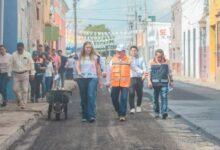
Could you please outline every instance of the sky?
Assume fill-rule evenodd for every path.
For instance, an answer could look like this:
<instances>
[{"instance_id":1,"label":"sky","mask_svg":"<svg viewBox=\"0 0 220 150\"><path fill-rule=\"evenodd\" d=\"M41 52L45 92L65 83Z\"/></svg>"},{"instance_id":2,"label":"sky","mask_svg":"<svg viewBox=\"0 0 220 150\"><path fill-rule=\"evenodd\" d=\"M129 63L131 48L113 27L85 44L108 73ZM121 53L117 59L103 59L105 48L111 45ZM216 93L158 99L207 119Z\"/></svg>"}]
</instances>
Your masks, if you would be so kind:
<instances>
[{"instance_id":1,"label":"sky","mask_svg":"<svg viewBox=\"0 0 220 150\"><path fill-rule=\"evenodd\" d=\"M127 27L127 0L79 0L78 5L78 20L79 28L81 29L85 28L88 24L104 24L113 31L118 31L125 30ZM171 12L171 5L176 1L174 0L146 0L147 2L147 11L148 15L155 15L158 21L166 22L170 20ZM68 12L67 17L69 18L73 18L73 14L72 7L73 0L65 0L71 10ZM140 2L144 0L136 0L136 3L142 3ZM136 9L143 10L140 5L140 7Z\"/></svg>"}]
</instances>

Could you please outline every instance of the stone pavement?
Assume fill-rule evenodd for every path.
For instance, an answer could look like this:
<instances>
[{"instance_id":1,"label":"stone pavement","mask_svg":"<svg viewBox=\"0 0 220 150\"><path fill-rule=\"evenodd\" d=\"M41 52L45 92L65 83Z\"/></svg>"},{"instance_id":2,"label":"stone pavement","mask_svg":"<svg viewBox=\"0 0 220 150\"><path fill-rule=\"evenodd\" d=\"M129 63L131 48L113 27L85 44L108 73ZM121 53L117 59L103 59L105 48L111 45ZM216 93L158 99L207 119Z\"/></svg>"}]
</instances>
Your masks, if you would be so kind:
<instances>
[{"instance_id":1,"label":"stone pavement","mask_svg":"<svg viewBox=\"0 0 220 150\"><path fill-rule=\"evenodd\" d=\"M204 134L210 138L215 140L220 143L220 107L219 109L220 103L220 91L213 89L201 86L198 86L191 84L180 82L176 82L175 85L174 91L171 92L169 96L169 108L180 117L184 119L188 122L193 126L197 128L197 130ZM148 90L150 89L145 88L145 93L146 91L151 98L152 98L153 90Z\"/></svg>"},{"instance_id":2,"label":"stone pavement","mask_svg":"<svg viewBox=\"0 0 220 150\"><path fill-rule=\"evenodd\" d=\"M0 149L2 150L6 149L13 143L17 140L35 123L36 123L37 119L47 112L47 108L48 108L47 102L40 102L38 103L28 103L26 108L25 110L21 110L21 109L17 107L15 103L10 103L6 106L8 107L0 108Z\"/></svg>"}]
</instances>

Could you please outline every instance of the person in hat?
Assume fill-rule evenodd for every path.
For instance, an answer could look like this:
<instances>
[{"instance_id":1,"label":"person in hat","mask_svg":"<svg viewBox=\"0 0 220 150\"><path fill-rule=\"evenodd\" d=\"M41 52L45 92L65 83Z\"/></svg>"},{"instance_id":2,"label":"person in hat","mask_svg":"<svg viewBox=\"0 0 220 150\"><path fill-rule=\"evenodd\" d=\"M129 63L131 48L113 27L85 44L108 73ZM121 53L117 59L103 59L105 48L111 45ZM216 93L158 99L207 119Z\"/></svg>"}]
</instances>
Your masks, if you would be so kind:
<instances>
[{"instance_id":1,"label":"person in hat","mask_svg":"<svg viewBox=\"0 0 220 150\"><path fill-rule=\"evenodd\" d=\"M120 121L124 121L126 120L127 104L128 95L130 83L131 62L130 58L127 56L126 55L126 47L125 49L123 45L118 45L116 49L116 53L111 60L109 64L107 76L107 87L111 87L111 97L114 108L118 115Z\"/></svg>"},{"instance_id":2,"label":"person in hat","mask_svg":"<svg viewBox=\"0 0 220 150\"><path fill-rule=\"evenodd\" d=\"M21 109L24 109L26 105L28 98L29 76L31 78L29 79L34 79L35 71L33 59L32 60L31 54L26 51L25 52L24 44L22 43L18 43L17 46L17 51L16 51L12 54L11 63L11 67L13 74L13 81L14 79L13 85L13 89L15 93L17 99L18 105Z\"/></svg>"}]
</instances>

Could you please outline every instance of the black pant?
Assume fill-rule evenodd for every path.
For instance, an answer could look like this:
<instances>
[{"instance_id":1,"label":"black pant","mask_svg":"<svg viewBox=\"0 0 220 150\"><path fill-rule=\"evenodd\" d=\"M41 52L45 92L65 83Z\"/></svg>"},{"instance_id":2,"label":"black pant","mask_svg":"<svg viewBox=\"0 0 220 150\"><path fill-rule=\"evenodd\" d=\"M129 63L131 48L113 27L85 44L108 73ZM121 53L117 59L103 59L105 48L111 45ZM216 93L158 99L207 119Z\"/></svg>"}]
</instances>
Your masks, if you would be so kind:
<instances>
[{"instance_id":1,"label":"black pant","mask_svg":"<svg viewBox=\"0 0 220 150\"><path fill-rule=\"evenodd\" d=\"M37 79L32 79L34 80L29 80L31 88L31 101L34 102L35 102L35 91L36 85L36 81L35 80Z\"/></svg>"},{"instance_id":2,"label":"black pant","mask_svg":"<svg viewBox=\"0 0 220 150\"><path fill-rule=\"evenodd\" d=\"M65 72L60 72L59 75L60 73L61 84L62 89L64 86L65 76Z\"/></svg>"},{"instance_id":3,"label":"black pant","mask_svg":"<svg viewBox=\"0 0 220 150\"><path fill-rule=\"evenodd\" d=\"M137 95L137 106L140 107L142 103L143 91L143 81L141 77L134 77L132 78L131 79L131 85L129 91L129 97L130 109L131 109L135 108L135 104L134 100L135 96L135 91Z\"/></svg>"}]
</instances>

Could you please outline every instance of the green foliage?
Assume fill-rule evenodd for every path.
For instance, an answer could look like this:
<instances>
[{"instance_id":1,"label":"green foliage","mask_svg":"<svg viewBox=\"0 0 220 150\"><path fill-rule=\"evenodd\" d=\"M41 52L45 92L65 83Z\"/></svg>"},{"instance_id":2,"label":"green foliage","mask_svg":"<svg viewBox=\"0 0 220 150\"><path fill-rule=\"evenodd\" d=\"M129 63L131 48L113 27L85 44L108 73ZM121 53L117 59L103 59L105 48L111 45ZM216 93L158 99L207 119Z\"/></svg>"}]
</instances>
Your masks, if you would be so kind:
<instances>
[{"instance_id":1,"label":"green foliage","mask_svg":"<svg viewBox=\"0 0 220 150\"><path fill-rule=\"evenodd\" d=\"M84 30L84 31L93 32L110 32L110 31L104 24L96 25L91 25L91 24L87 26Z\"/></svg>"}]
</instances>

